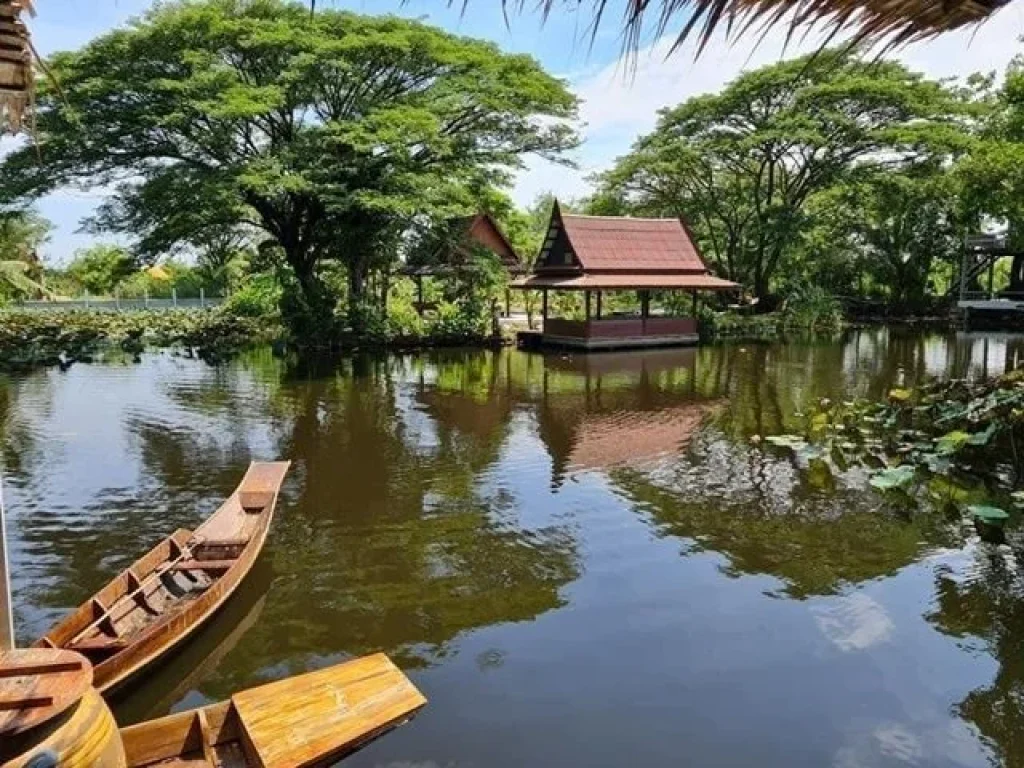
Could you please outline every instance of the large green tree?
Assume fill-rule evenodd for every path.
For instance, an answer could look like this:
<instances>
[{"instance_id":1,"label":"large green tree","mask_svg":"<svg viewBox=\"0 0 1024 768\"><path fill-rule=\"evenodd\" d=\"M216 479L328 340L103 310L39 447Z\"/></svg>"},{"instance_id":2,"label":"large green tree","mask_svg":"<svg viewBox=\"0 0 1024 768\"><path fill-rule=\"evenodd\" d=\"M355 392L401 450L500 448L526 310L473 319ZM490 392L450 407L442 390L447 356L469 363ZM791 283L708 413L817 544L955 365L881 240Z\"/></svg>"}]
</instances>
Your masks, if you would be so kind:
<instances>
[{"instance_id":1,"label":"large green tree","mask_svg":"<svg viewBox=\"0 0 1024 768\"><path fill-rule=\"evenodd\" d=\"M697 97L663 113L655 130L638 141L631 152L604 176L603 194L623 196L635 209L653 214L685 217L697 231L706 252L724 275L751 286L758 297L768 294L773 277L807 225L805 204L810 196L839 182L854 165L868 158L884 156L891 166L916 156L923 141L934 141L937 133L957 134L960 130L950 116L956 110L953 95L939 83L928 81L893 62L864 62L848 52L828 51L772 65L740 76L717 94Z\"/></svg>"},{"instance_id":2,"label":"large green tree","mask_svg":"<svg viewBox=\"0 0 1024 768\"><path fill-rule=\"evenodd\" d=\"M923 308L930 298L944 293L959 262L966 227L959 196L961 186L940 155L895 169L880 165L865 165L850 173L843 181L808 200L807 211L810 223L786 272L789 278L822 285L835 294L874 295L896 305Z\"/></svg>"},{"instance_id":3,"label":"large green tree","mask_svg":"<svg viewBox=\"0 0 1024 768\"><path fill-rule=\"evenodd\" d=\"M360 302L370 269L393 258L405 227L418 216L447 214L471 206L473 191L487 184L500 184L528 152L555 158L577 140L564 119L573 117L577 103L561 81L545 73L531 57L505 54L492 44L454 36L418 22L391 17L370 17L328 9L311 16L308 7L279 0L209 0L161 5L127 27L99 37L79 51L55 55L49 63L61 93L45 86L39 96L38 146L14 154L4 163L5 191L16 196L40 194L64 184L117 185L117 193L93 222L98 229L133 234L143 252L152 255L178 244L202 241L211 230L244 225L255 227L278 246L294 278L297 308L323 318L333 303L317 274L324 259L340 260L348 270L350 302Z\"/></svg>"}]
</instances>

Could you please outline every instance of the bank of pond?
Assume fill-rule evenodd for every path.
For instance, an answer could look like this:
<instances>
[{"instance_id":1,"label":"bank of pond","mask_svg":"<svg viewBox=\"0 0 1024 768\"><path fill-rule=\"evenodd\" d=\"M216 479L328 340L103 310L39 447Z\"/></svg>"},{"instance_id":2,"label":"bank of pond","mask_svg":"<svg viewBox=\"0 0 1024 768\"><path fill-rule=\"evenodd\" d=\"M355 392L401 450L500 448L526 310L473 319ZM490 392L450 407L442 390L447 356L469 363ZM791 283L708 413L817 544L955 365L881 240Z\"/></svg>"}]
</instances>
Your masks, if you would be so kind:
<instances>
[{"instance_id":1,"label":"bank of pond","mask_svg":"<svg viewBox=\"0 0 1024 768\"><path fill-rule=\"evenodd\" d=\"M441 315L428 322L397 322L367 329L364 333L343 332L303 339L287 329L279 316L235 311L230 306L207 309L179 309L114 311L53 308L49 310L0 309L0 370L23 370L93 361L96 357L114 352L137 358L146 349L168 348L213 363L223 362L242 351L265 344L311 353L343 353L369 349L406 351L436 347L490 347L515 344L516 331L530 327L525 318L469 323ZM702 341L776 341L793 335L836 334L844 325L840 316L781 311L765 314L729 311L716 312L702 307L699 326Z\"/></svg>"}]
</instances>

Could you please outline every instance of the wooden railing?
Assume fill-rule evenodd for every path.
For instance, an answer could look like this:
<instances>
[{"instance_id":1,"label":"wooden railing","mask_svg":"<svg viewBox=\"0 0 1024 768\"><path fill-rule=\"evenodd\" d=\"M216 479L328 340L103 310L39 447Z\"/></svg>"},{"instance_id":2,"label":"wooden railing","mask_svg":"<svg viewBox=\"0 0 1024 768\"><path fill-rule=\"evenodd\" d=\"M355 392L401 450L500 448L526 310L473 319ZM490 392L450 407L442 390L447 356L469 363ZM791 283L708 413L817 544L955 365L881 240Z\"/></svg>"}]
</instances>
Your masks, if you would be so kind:
<instances>
[{"instance_id":1,"label":"wooden railing","mask_svg":"<svg viewBox=\"0 0 1024 768\"><path fill-rule=\"evenodd\" d=\"M553 336L572 338L625 338L647 336L693 335L697 333L697 323L694 318L676 317L650 317L646 318L622 318L592 319L588 321L571 320L559 318L550 318L545 321L544 333Z\"/></svg>"}]
</instances>

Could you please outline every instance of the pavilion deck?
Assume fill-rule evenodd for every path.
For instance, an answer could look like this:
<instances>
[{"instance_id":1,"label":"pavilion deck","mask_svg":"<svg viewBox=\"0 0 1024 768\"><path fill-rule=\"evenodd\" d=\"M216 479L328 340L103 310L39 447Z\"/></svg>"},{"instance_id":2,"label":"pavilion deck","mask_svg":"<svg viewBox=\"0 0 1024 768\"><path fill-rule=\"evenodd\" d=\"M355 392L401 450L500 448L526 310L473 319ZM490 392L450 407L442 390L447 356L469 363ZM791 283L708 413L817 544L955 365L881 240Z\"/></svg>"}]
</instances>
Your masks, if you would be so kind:
<instances>
[{"instance_id":1,"label":"pavilion deck","mask_svg":"<svg viewBox=\"0 0 1024 768\"><path fill-rule=\"evenodd\" d=\"M689 317L642 317L628 318L615 317L611 318L592 318L584 320L574 320L559 318L546 318L539 342L544 345L577 348L587 350L635 348L644 347L690 345L698 342L697 320Z\"/></svg>"}]
</instances>

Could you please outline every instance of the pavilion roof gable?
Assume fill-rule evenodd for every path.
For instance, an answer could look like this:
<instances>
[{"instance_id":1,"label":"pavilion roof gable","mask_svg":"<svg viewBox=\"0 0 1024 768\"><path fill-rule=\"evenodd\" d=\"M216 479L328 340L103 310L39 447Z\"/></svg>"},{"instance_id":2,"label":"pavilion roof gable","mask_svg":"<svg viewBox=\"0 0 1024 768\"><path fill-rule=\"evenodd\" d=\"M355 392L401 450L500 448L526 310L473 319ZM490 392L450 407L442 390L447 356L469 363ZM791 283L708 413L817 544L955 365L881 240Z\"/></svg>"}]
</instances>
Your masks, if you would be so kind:
<instances>
[{"instance_id":1,"label":"pavilion roof gable","mask_svg":"<svg viewBox=\"0 0 1024 768\"><path fill-rule=\"evenodd\" d=\"M660 272L702 274L709 272L688 232L679 219L651 219L570 215L562 215L562 222L573 252L584 273L599 272Z\"/></svg>"}]
</instances>

